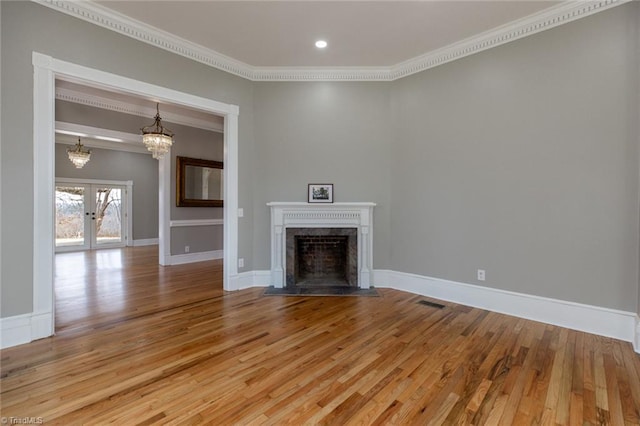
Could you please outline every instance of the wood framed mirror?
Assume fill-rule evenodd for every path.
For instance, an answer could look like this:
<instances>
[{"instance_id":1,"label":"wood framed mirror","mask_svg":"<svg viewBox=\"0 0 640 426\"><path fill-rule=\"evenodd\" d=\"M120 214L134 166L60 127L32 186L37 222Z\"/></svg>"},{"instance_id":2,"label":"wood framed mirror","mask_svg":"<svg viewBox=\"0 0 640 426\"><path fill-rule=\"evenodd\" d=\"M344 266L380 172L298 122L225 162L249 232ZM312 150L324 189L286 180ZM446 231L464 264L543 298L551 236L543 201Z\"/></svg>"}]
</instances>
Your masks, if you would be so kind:
<instances>
[{"instance_id":1,"label":"wood framed mirror","mask_svg":"<svg viewBox=\"0 0 640 426\"><path fill-rule=\"evenodd\" d=\"M223 163L216 161L191 158L178 156L176 164L176 203L178 207L223 207Z\"/></svg>"}]
</instances>

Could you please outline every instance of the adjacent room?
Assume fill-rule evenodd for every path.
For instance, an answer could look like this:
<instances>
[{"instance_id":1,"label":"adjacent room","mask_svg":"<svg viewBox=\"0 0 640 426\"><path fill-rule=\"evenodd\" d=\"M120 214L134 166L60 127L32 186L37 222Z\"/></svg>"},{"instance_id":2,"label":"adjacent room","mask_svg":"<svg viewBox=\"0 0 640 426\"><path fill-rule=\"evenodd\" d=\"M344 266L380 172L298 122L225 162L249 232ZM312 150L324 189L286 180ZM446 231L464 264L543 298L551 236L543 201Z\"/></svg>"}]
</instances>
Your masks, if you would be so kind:
<instances>
[{"instance_id":1,"label":"adjacent room","mask_svg":"<svg viewBox=\"0 0 640 426\"><path fill-rule=\"evenodd\" d=\"M61 2L36 0L0 2L1 83L0 210L0 415L6 423L101 424L562 424L640 425L640 3L622 0L589 2L505 1L241 1Z\"/></svg>"},{"instance_id":2,"label":"adjacent room","mask_svg":"<svg viewBox=\"0 0 640 426\"><path fill-rule=\"evenodd\" d=\"M221 201L221 173L223 165L223 121L220 117L163 103L159 125L180 135L170 154L171 169L160 174L158 161L142 142L141 129L152 123L154 115L159 113L160 105L143 98L57 79L55 110L56 137L55 156L55 296L56 310L55 327L58 332L70 327L85 326L90 317L100 314L103 321L127 317L133 308L138 316L143 310L142 303L158 306L164 293L150 294L145 284L150 277L141 273L141 289L132 284L136 276L126 272L129 264L142 268L145 264L157 282L160 265L175 265L214 260L222 268L222 235L223 226ZM162 258L158 258L160 209L167 207L169 214L169 232L163 235L162 245L168 250ZM170 199L159 205L159 183L165 175L171 181L170 192L184 194L183 200ZM197 291L182 292L181 303L203 298ZM195 164L204 162L220 168L202 168ZM141 292L146 300L137 302L133 300ZM171 179L183 175L186 169L189 179ZM188 163L183 171L177 166ZM181 183L187 190L179 192ZM83 154L78 164L78 151ZM92 291L84 291L88 284ZM204 180L203 173L210 177Z\"/></svg>"}]
</instances>

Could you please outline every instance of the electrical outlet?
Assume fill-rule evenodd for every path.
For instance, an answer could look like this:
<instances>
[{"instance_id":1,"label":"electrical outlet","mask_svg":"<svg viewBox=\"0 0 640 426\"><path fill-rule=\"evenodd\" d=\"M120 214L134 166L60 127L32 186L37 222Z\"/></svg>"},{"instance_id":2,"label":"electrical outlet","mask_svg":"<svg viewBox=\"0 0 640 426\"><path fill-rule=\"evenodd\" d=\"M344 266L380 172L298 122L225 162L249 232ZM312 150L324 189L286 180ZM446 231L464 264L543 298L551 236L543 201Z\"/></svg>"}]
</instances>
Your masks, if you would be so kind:
<instances>
[{"instance_id":1,"label":"electrical outlet","mask_svg":"<svg viewBox=\"0 0 640 426\"><path fill-rule=\"evenodd\" d=\"M477 280L480 281L485 281L485 270L481 269L478 269L477 272Z\"/></svg>"},{"instance_id":2,"label":"electrical outlet","mask_svg":"<svg viewBox=\"0 0 640 426\"><path fill-rule=\"evenodd\" d=\"M243 268L244 266L244 260L243 258L239 258L238 261L238 266L239 268Z\"/></svg>"},{"instance_id":3,"label":"electrical outlet","mask_svg":"<svg viewBox=\"0 0 640 426\"><path fill-rule=\"evenodd\" d=\"M244 212L243 208L238 208L238 217L242 218L243 216L244 218Z\"/></svg>"},{"instance_id":4,"label":"electrical outlet","mask_svg":"<svg viewBox=\"0 0 640 426\"><path fill-rule=\"evenodd\" d=\"M184 251L186 252L184 253L189 253L190 251L190 246L185 246Z\"/></svg>"}]
</instances>

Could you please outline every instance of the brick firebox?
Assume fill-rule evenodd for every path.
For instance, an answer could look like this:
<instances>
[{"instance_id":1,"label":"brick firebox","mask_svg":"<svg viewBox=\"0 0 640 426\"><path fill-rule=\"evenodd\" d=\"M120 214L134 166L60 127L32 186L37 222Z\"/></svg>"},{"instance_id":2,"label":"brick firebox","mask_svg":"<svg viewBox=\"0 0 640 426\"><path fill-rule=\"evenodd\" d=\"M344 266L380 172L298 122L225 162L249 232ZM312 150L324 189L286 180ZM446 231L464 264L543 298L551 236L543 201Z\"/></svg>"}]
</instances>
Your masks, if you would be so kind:
<instances>
[{"instance_id":1,"label":"brick firebox","mask_svg":"<svg viewBox=\"0 0 640 426\"><path fill-rule=\"evenodd\" d=\"M357 228L287 228L286 233L286 287L346 286L358 287L357 232Z\"/></svg>"}]
</instances>

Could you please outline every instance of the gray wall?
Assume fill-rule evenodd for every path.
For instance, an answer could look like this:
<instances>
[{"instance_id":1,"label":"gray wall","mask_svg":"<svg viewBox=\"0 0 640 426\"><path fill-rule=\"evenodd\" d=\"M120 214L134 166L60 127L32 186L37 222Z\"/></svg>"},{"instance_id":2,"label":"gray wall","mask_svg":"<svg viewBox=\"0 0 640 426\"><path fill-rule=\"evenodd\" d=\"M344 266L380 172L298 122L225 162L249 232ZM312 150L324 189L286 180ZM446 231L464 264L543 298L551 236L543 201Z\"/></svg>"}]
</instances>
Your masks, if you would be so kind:
<instances>
[{"instance_id":1,"label":"gray wall","mask_svg":"<svg viewBox=\"0 0 640 426\"><path fill-rule=\"evenodd\" d=\"M256 83L254 107L256 144L256 166L254 196L255 269L270 269L270 216L266 203L270 201L307 201L307 183L334 183L334 201L371 201L379 203L374 212L374 264L377 269L389 267L390 181L390 160L393 147L391 130L390 83L320 83Z\"/></svg>"},{"instance_id":2,"label":"gray wall","mask_svg":"<svg viewBox=\"0 0 640 426\"><path fill-rule=\"evenodd\" d=\"M174 124L166 123L162 122L176 133L175 142L172 148L171 174L172 178L171 183L171 195L176 193L176 157L180 156L201 159L219 161L223 161L223 134ZM171 201L171 208L170 215L172 220L207 219L219 219L223 217L223 209L218 207L177 207L174 195Z\"/></svg>"},{"instance_id":3,"label":"gray wall","mask_svg":"<svg viewBox=\"0 0 640 426\"><path fill-rule=\"evenodd\" d=\"M120 131L132 134L140 134L140 129L153 123L153 117L145 117L113 111L72 102L60 100L56 100L55 121L74 123L93 127Z\"/></svg>"},{"instance_id":4,"label":"gray wall","mask_svg":"<svg viewBox=\"0 0 640 426\"><path fill-rule=\"evenodd\" d=\"M239 256L245 259L246 270L261 270L269 267L268 201L305 200L307 182L334 182L336 201L376 201L374 267L474 283L477 268L487 269L487 281L481 285L631 311L637 310L639 278L638 61L638 3L629 4L391 83L252 83L29 2L0 2L2 23L2 230L2 317L31 312L32 260L32 51L196 95L239 105L239 204L246 216L239 220Z\"/></svg>"},{"instance_id":5,"label":"gray wall","mask_svg":"<svg viewBox=\"0 0 640 426\"><path fill-rule=\"evenodd\" d=\"M636 312L638 285L638 85L637 4L629 4L400 80L394 86L394 119L398 133L392 165L392 269L502 289ZM476 282L476 270L486 269L486 283Z\"/></svg>"},{"instance_id":6,"label":"gray wall","mask_svg":"<svg viewBox=\"0 0 640 426\"><path fill-rule=\"evenodd\" d=\"M217 161L224 161L224 149L223 134L190 127L167 123L165 125L175 132L175 141L172 151L171 173L172 177L171 186L171 194L176 194L176 157L180 156ZM191 253L218 250L223 250L223 226L219 225L212 226L178 227L171 229L171 255L185 254L185 246L189 246ZM171 201L171 208L170 215L172 220L213 219L223 219L223 208L215 207L176 207L175 195Z\"/></svg>"},{"instance_id":7,"label":"gray wall","mask_svg":"<svg viewBox=\"0 0 640 426\"><path fill-rule=\"evenodd\" d=\"M252 108L252 83L246 80L195 62L31 2L1 2L1 79L2 93L1 166L2 202L2 281L0 315L5 317L32 312L33 228L33 79L32 52L36 51L59 59L222 102L240 105L239 127L239 207L245 207L245 217L239 221L239 256L244 258L247 269L252 269L252 210L246 207L252 204L253 127Z\"/></svg>"},{"instance_id":8,"label":"gray wall","mask_svg":"<svg viewBox=\"0 0 640 426\"><path fill-rule=\"evenodd\" d=\"M91 148L91 160L81 169L77 169L69 160L66 150L70 145L56 143L55 160L55 166L56 178L67 178L133 181L133 230L133 240L142 239L158 238L158 162L149 155L95 148Z\"/></svg>"}]
</instances>

